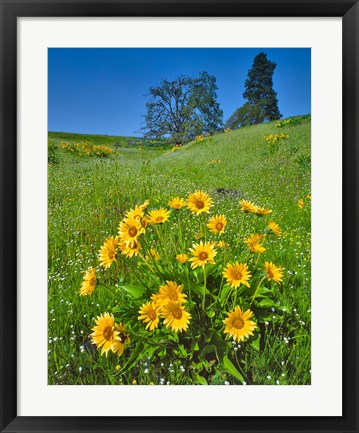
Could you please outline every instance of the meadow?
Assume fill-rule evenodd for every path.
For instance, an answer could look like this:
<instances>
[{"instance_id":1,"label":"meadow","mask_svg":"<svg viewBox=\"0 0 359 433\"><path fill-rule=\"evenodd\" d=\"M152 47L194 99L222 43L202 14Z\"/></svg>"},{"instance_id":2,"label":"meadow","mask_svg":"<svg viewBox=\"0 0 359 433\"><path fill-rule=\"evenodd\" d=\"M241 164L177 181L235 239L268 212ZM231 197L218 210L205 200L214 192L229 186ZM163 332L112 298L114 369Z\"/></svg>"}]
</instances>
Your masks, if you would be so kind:
<instances>
[{"instance_id":1,"label":"meadow","mask_svg":"<svg viewBox=\"0 0 359 433\"><path fill-rule=\"evenodd\" d=\"M270 122L210 136L198 137L188 145L172 147L165 143L135 143L137 139L49 132L48 210L48 384L174 385L183 384L249 385L306 385L311 383L311 251L310 116L301 116L290 121ZM109 269L99 263L99 252L105 241L119 232L119 225L137 205L150 216L153 210L163 209L170 212L168 220L146 227L147 251L143 243L143 256L128 258L119 253ZM175 280L183 284L187 299L187 308L192 316L178 331L150 321L152 329L144 327L149 323L139 318L139 309L165 284ZM120 331L126 342L120 352L103 356L90 337L98 319L105 311L121 316L128 329ZM235 339L231 329L225 332L225 320L237 304L255 310L254 322L244 320L251 326L245 338ZM252 273L249 288L244 277L238 288L222 275L228 264L247 263ZM204 191L212 202L208 212L196 213L187 208L188 198L198 191ZM211 244L216 253L213 260L194 268L195 247L201 244ZM87 269L95 269L102 283L96 286L90 296L80 296ZM208 220L217 215L225 215L226 227L221 232L208 229ZM175 197L186 199L186 206L177 210L167 204ZM260 249L251 251L248 239L258 232ZM265 263L275 264L273 279L265 273ZM175 258L180 252L193 259L180 264ZM150 256L150 246L157 247L159 258ZM207 327L213 331L210 336L204 336Z\"/></svg>"}]
</instances>

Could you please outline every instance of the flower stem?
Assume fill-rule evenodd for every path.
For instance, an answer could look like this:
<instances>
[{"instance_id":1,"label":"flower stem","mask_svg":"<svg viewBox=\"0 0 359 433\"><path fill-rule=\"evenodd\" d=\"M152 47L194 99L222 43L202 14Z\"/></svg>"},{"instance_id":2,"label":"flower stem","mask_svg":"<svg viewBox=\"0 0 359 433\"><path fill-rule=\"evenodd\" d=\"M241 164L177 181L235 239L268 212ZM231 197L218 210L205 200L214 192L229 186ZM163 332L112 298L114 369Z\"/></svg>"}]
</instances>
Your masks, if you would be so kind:
<instances>
[{"instance_id":1,"label":"flower stem","mask_svg":"<svg viewBox=\"0 0 359 433\"><path fill-rule=\"evenodd\" d=\"M200 231L201 233L204 237L204 242L207 242L207 230L205 222L205 216L202 212L199 216L200 224Z\"/></svg>"},{"instance_id":2,"label":"flower stem","mask_svg":"<svg viewBox=\"0 0 359 433\"><path fill-rule=\"evenodd\" d=\"M188 285L188 289L189 297L190 301L192 301L191 291L190 274L188 267L186 267L186 271L185 271L186 273Z\"/></svg>"},{"instance_id":3,"label":"flower stem","mask_svg":"<svg viewBox=\"0 0 359 433\"><path fill-rule=\"evenodd\" d=\"M228 293L225 300L224 305L227 305L229 298L231 295L233 291L233 288L231 288Z\"/></svg>"},{"instance_id":4,"label":"flower stem","mask_svg":"<svg viewBox=\"0 0 359 433\"><path fill-rule=\"evenodd\" d=\"M154 224L154 226L158 239L159 243L158 244L162 253L168 262L170 263L170 261L168 257L167 252L164 246L162 241L162 237L160 233L160 231L157 225L158 224Z\"/></svg>"},{"instance_id":5,"label":"flower stem","mask_svg":"<svg viewBox=\"0 0 359 433\"><path fill-rule=\"evenodd\" d=\"M99 281L99 285L103 286L104 287L108 290L113 294L117 296L118 294L111 288L105 284Z\"/></svg>"},{"instance_id":6,"label":"flower stem","mask_svg":"<svg viewBox=\"0 0 359 433\"><path fill-rule=\"evenodd\" d=\"M255 299L258 291L261 285L265 278L265 275L260 281L257 287L251 300L250 306L251 306Z\"/></svg>"},{"instance_id":7,"label":"flower stem","mask_svg":"<svg viewBox=\"0 0 359 433\"><path fill-rule=\"evenodd\" d=\"M143 239L143 243L146 248L146 249L149 259L152 263L155 269L155 272L152 273L157 276L163 278L162 272L160 270L155 259L151 253L151 249L145 240L146 239ZM150 264L144 259L147 264L147 265L152 271ZM158 244L160 248L161 254L163 254L162 249L160 244ZM158 282L159 281L156 281L156 285ZM155 278L151 278L154 280L155 280Z\"/></svg>"},{"instance_id":8,"label":"flower stem","mask_svg":"<svg viewBox=\"0 0 359 433\"><path fill-rule=\"evenodd\" d=\"M237 296L238 288L233 289L235 290L235 294L234 298L233 309L235 308L237 300Z\"/></svg>"},{"instance_id":9,"label":"flower stem","mask_svg":"<svg viewBox=\"0 0 359 433\"><path fill-rule=\"evenodd\" d=\"M257 259L255 263L255 267L256 269L260 256L261 253L258 253Z\"/></svg>"},{"instance_id":10,"label":"flower stem","mask_svg":"<svg viewBox=\"0 0 359 433\"><path fill-rule=\"evenodd\" d=\"M203 295L203 301L202 303L203 311L205 311L205 305L206 289L206 274L205 267L203 268L204 274L204 278Z\"/></svg>"},{"instance_id":11,"label":"flower stem","mask_svg":"<svg viewBox=\"0 0 359 433\"><path fill-rule=\"evenodd\" d=\"M178 229L179 239L180 247L182 251L183 245L183 240L182 231L181 218L178 212L176 213L177 219Z\"/></svg>"},{"instance_id":12,"label":"flower stem","mask_svg":"<svg viewBox=\"0 0 359 433\"><path fill-rule=\"evenodd\" d=\"M136 277L143 286L148 290L150 289L148 287L139 276L138 274L139 274L132 264L127 258L123 257L122 258L122 259L131 269L135 275Z\"/></svg>"},{"instance_id":13,"label":"flower stem","mask_svg":"<svg viewBox=\"0 0 359 433\"><path fill-rule=\"evenodd\" d=\"M238 245L240 241L241 232L243 227L245 216L245 212L243 212L243 215L239 231L238 240Z\"/></svg>"}]
</instances>

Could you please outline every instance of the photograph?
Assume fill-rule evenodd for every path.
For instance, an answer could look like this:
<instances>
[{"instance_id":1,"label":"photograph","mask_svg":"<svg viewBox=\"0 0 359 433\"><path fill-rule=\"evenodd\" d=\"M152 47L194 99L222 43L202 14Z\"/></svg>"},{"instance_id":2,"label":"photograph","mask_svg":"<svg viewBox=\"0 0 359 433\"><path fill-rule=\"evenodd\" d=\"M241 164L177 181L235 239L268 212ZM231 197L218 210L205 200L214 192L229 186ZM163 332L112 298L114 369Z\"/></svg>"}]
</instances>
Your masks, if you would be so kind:
<instances>
[{"instance_id":1,"label":"photograph","mask_svg":"<svg viewBox=\"0 0 359 433\"><path fill-rule=\"evenodd\" d=\"M261 0L145 0L41 0L0 0L0 159L0 403L0 432L101 433L169 432L178 433L222 432L255 433L359 433L358 374L358 233L359 1ZM35 340L29 335L29 326L36 334Z\"/></svg>"},{"instance_id":2,"label":"photograph","mask_svg":"<svg viewBox=\"0 0 359 433\"><path fill-rule=\"evenodd\" d=\"M48 187L48 333L47 385L150 385L157 386L190 385L311 385L311 48L147 48L48 48Z\"/></svg>"}]
</instances>

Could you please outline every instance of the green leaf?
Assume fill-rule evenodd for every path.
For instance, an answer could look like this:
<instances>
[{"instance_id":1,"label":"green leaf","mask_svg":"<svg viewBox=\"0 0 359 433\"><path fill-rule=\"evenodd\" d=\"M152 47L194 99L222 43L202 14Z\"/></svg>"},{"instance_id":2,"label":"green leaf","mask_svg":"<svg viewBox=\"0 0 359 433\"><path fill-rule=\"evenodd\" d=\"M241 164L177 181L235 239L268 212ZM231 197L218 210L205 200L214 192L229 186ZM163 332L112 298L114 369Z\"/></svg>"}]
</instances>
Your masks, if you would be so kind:
<instances>
[{"instance_id":1,"label":"green leaf","mask_svg":"<svg viewBox=\"0 0 359 433\"><path fill-rule=\"evenodd\" d=\"M268 298L263 298L257 305L257 307L265 308L265 307L269 308L274 307L278 307L276 303L272 300Z\"/></svg>"},{"instance_id":2,"label":"green leaf","mask_svg":"<svg viewBox=\"0 0 359 433\"><path fill-rule=\"evenodd\" d=\"M147 356L152 357L153 355L158 353L161 349L161 347L159 346L155 346L150 348L147 350Z\"/></svg>"},{"instance_id":3,"label":"green leaf","mask_svg":"<svg viewBox=\"0 0 359 433\"><path fill-rule=\"evenodd\" d=\"M178 346L181 356L183 357L187 357L188 354L186 350L183 345L179 345L179 348Z\"/></svg>"},{"instance_id":4,"label":"green leaf","mask_svg":"<svg viewBox=\"0 0 359 433\"><path fill-rule=\"evenodd\" d=\"M199 351L200 347L199 349L199 345L198 342L195 342L192 346L192 348L191 346L192 351Z\"/></svg>"},{"instance_id":5,"label":"green leaf","mask_svg":"<svg viewBox=\"0 0 359 433\"><path fill-rule=\"evenodd\" d=\"M144 344L141 342L139 342L136 346L136 347L132 352L130 357L127 362L120 371L122 372L124 371L128 371L138 360L143 353L144 348Z\"/></svg>"},{"instance_id":6,"label":"green leaf","mask_svg":"<svg viewBox=\"0 0 359 433\"><path fill-rule=\"evenodd\" d=\"M230 342L223 339L221 335L217 332L213 332L211 340L211 343L215 345L217 349L217 357L221 360L223 356L231 346Z\"/></svg>"},{"instance_id":7,"label":"green leaf","mask_svg":"<svg viewBox=\"0 0 359 433\"><path fill-rule=\"evenodd\" d=\"M221 291L220 298L223 303L227 297L228 294L231 289L232 288L228 285L225 285L222 289Z\"/></svg>"},{"instance_id":8,"label":"green leaf","mask_svg":"<svg viewBox=\"0 0 359 433\"><path fill-rule=\"evenodd\" d=\"M242 383L244 382L244 380L241 374L232 363L227 356L224 356L223 359L223 366L226 371L230 374L236 378Z\"/></svg>"},{"instance_id":9,"label":"green leaf","mask_svg":"<svg viewBox=\"0 0 359 433\"><path fill-rule=\"evenodd\" d=\"M143 287L136 286L130 285L122 285L118 287L122 290L125 290L128 294L134 298L138 298L142 296L145 292L146 289Z\"/></svg>"},{"instance_id":10,"label":"green leaf","mask_svg":"<svg viewBox=\"0 0 359 433\"><path fill-rule=\"evenodd\" d=\"M257 297L266 297L266 295L268 295L271 291L272 293L272 289L269 289L265 287L260 287L257 292L256 298Z\"/></svg>"},{"instance_id":11,"label":"green leaf","mask_svg":"<svg viewBox=\"0 0 359 433\"><path fill-rule=\"evenodd\" d=\"M198 374L196 374L195 377L198 383L202 385L208 385L208 383L206 379L202 376L201 376Z\"/></svg>"},{"instance_id":12,"label":"green leaf","mask_svg":"<svg viewBox=\"0 0 359 433\"><path fill-rule=\"evenodd\" d=\"M259 333L256 338L250 343L253 348L258 351L260 350L260 337L261 337Z\"/></svg>"},{"instance_id":13,"label":"green leaf","mask_svg":"<svg viewBox=\"0 0 359 433\"><path fill-rule=\"evenodd\" d=\"M168 333L167 338L169 341L173 341L178 343L179 342L179 338L177 333L172 333L174 334L169 334Z\"/></svg>"},{"instance_id":14,"label":"green leaf","mask_svg":"<svg viewBox=\"0 0 359 433\"><path fill-rule=\"evenodd\" d=\"M167 353L167 351L165 347L164 349L163 349L158 353L158 357L161 358L165 357Z\"/></svg>"},{"instance_id":15,"label":"green leaf","mask_svg":"<svg viewBox=\"0 0 359 433\"><path fill-rule=\"evenodd\" d=\"M206 313L209 318L213 318L215 315L216 314L214 310L210 310L206 312Z\"/></svg>"}]
</instances>

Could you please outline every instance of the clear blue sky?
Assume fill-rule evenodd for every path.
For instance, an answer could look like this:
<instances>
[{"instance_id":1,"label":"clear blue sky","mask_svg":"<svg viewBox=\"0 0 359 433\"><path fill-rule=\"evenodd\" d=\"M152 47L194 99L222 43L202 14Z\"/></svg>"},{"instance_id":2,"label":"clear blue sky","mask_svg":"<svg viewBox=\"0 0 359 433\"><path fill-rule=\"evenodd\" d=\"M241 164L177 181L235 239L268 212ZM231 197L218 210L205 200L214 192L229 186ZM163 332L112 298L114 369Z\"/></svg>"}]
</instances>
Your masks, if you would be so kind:
<instances>
[{"instance_id":1,"label":"clear blue sky","mask_svg":"<svg viewBox=\"0 0 359 433\"><path fill-rule=\"evenodd\" d=\"M173 80L182 75L197 77L201 71L206 71L217 78L218 100L223 111L225 120L239 107L245 102L242 97L244 90L244 83L255 56L260 52L265 52L269 60L276 62L277 66L274 73L274 90L278 93L279 108L284 117L311 113L311 49L236 49L205 49L201 48L187 49L148 49L144 48L132 49L92 49L50 48L48 52L48 131L56 131L114 135L140 135L139 130L143 126L149 88L160 84L161 79Z\"/></svg>"}]
</instances>

